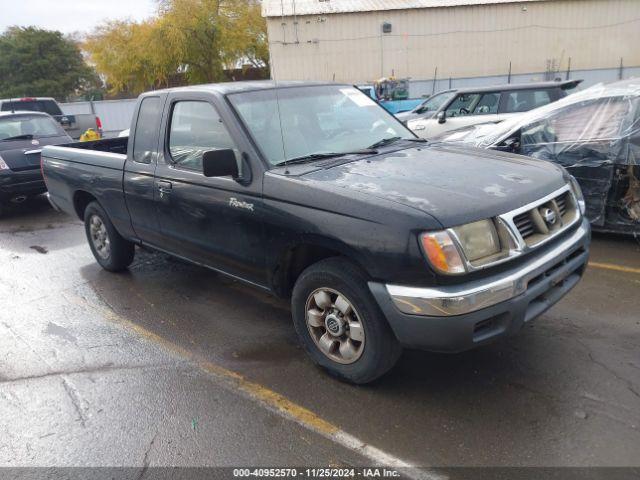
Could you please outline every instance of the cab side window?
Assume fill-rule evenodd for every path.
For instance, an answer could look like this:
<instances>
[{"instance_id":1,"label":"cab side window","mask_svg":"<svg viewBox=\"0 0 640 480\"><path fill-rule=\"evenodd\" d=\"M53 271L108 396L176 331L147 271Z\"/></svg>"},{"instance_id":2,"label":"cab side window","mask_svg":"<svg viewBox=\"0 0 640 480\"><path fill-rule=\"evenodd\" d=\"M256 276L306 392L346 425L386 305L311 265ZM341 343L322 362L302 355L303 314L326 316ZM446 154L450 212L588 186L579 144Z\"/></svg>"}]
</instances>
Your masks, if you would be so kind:
<instances>
[{"instance_id":1,"label":"cab side window","mask_svg":"<svg viewBox=\"0 0 640 480\"><path fill-rule=\"evenodd\" d=\"M179 101L174 104L171 115L168 144L171 160L180 167L198 171L202 171L202 157L206 151L222 149L233 149L237 152L237 148L214 107L206 101Z\"/></svg>"},{"instance_id":2,"label":"cab side window","mask_svg":"<svg viewBox=\"0 0 640 480\"><path fill-rule=\"evenodd\" d=\"M147 164L151 163L157 147L157 139L159 128L161 114L160 109L160 97L147 97L142 100L139 111L135 130L135 134L133 148L133 161Z\"/></svg>"}]
</instances>

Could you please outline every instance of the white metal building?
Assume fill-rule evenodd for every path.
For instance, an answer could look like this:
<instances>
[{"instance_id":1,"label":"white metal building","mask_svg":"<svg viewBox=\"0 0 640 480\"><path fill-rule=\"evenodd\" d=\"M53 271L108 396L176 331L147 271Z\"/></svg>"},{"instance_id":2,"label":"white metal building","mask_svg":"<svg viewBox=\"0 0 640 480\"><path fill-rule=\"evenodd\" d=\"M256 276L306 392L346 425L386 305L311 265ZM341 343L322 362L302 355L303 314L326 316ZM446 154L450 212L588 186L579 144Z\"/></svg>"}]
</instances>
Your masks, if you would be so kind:
<instances>
[{"instance_id":1,"label":"white metal building","mask_svg":"<svg viewBox=\"0 0 640 480\"><path fill-rule=\"evenodd\" d=\"M593 77L594 81L603 77L640 74L640 0L424 0L263 0L263 14L267 20L273 76L277 79L308 79L365 82L392 75L431 82L435 76L446 83L450 78L470 81L481 76L493 81L543 79L558 76Z\"/></svg>"}]
</instances>

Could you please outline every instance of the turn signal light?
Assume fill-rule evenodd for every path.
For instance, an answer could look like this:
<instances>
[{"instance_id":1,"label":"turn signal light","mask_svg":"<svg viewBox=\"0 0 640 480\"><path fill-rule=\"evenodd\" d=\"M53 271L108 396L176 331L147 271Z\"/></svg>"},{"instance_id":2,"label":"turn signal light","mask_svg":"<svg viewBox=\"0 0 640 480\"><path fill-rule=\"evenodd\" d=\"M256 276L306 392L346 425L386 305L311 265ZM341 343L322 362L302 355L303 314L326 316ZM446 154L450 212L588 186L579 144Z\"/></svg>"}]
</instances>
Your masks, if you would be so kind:
<instances>
[{"instance_id":1,"label":"turn signal light","mask_svg":"<svg viewBox=\"0 0 640 480\"><path fill-rule=\"evenodd\" d=\"M421 242L423 250L430 264L437 270L443 273L450 274L456 274L465 273L464 263L458 250L450 235L445 231L438 232L426 233L421 236Z\"/></svg>"}]
</instances>

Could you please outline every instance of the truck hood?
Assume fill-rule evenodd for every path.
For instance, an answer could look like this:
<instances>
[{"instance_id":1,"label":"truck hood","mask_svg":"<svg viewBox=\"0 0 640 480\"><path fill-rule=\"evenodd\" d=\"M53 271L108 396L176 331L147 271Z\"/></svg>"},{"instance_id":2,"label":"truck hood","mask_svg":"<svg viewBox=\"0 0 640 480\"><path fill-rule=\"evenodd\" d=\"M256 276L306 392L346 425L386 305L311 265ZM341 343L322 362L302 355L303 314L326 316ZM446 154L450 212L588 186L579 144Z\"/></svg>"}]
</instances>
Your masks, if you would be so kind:
<instances>
[{"instance_id":1,"label":"truck hood","mask_svg":"<svg viewBox=\"0 0 640 480\"><path fill-rule=\"evenodd\" d=\"M314 183L316 187L332 188L336 186L393 201L429 214L439 221L445 228L502 214L527 204L547 195L565 184L562 170L553 164L520 156L482 149L444 145L411 148L382 154L307 173L304 178Z\"/></svg>"}]
</instances>

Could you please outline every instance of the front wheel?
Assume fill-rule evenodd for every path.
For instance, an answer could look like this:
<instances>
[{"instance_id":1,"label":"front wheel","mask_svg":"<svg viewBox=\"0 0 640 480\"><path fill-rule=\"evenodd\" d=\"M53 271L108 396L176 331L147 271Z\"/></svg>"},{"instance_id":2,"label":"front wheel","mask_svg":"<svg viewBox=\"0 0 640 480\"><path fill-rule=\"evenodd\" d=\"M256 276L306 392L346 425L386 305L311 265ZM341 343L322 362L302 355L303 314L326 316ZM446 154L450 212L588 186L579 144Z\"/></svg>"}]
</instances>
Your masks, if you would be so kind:
<instances>
[{"instance_id":1,"label":"front wheel","mask_svg":"<svg viewBox=\"0 0 640 480\"><path fill-rule=\"evenodd\" d=\"M358 384L371 382L385 373L393 367L401 353L400 345L368 289L366 275L356 266L345 259L335 257L321 261L304 270L295 284L292 296L292 308L295 329L303 346L314 362L341 379Z\"/></svg>"},{"instance_id":2,"label":"front wheel","mask_svg":"<svg viewBox=\"0 0 640 480\"><path fill-rule=\"evenodd\" d=\"M125 269L132 263L135 252L135 245L123 238L116 230L103 208L96 202L91 202L87 207L84 215L85 231L92 252L96 260L104 269L114 272L120 271Z\"/></svg>"}]
</instances>

